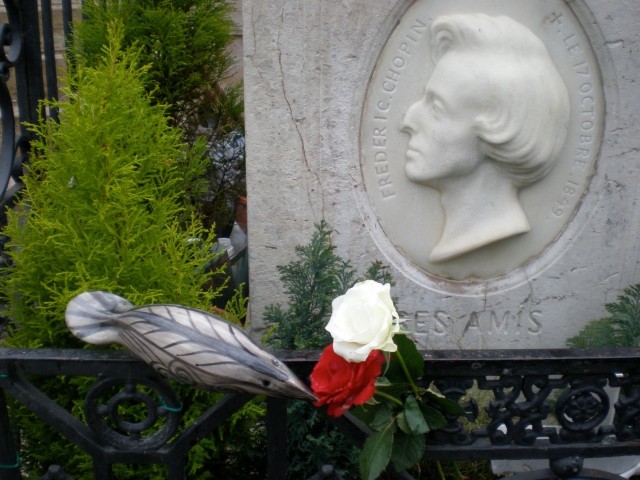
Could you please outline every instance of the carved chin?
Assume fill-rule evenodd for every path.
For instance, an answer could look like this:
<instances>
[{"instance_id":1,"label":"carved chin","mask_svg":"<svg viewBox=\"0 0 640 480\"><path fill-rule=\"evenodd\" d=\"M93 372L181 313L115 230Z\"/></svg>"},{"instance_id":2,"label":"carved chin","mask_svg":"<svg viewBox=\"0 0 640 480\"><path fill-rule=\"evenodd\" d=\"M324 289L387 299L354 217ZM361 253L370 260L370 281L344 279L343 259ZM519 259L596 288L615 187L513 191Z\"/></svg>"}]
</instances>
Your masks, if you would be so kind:
<instances>
[{"instance_id":1,"label":"carved chin","mask_svg":"<svg viewBox=\"0 0 640 480\"><path fill-rule=\"evenodd\" d=\"M431 176L427 176L423 170L424 169L419 168L419 162L421 163L425 162L423 160L411 159L408 158L407 162L405 166L405 172L408 179L413 182L418 183L423 183L428 182L431 178Z\"/></svg>"}]
</instances>

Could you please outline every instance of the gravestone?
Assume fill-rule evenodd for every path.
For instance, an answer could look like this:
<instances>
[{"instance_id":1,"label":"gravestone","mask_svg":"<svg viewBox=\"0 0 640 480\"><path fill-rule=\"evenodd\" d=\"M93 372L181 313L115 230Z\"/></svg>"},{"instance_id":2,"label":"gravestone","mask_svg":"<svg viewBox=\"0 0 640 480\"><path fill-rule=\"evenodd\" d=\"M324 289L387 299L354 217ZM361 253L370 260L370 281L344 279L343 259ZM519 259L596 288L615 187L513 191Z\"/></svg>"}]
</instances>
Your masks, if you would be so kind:
<instances>
[{"instance_id":1,"label":"gravestone","mask_svg":"<svg viewBox=\"0 0 640 480\"><path fill-rule=\"evenodd\" d=\"M639 42L640 3L627 0L518 0L431 0L376 2L365 0L330 1L302 0L298 2L243 0L243 27L250 269L251 324L259 337L265 305L286 301L276 267L294 260L294 246L308 243L315 223L324 218L333 229L336 250L361 272L375 259L388 264L396 283L393 292L406 323L422 348L560 348L589 321L605 315L604 304L615 300L624 287L640 281L640 216L636 212L640 171L638 112L640 100L635 82L640 75Z\"/></svg>"}]
</instances>

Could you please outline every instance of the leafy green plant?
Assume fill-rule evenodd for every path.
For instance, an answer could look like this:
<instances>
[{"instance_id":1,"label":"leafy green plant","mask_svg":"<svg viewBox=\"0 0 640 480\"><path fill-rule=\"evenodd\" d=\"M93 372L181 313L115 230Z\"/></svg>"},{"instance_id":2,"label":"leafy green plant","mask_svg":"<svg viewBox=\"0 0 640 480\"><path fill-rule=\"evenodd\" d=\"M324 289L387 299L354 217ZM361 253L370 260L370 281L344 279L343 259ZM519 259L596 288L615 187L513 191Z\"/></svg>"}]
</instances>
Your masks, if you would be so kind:
<instances>
[{"instance_id":1,"label":"leafy green plant","mask_svg":"<svg viewBox=\"0 0 640 480\"><path fill-rule=\"evenodd\" d=\"M264 337L265 342L275 349L322 349L330 342L331 338L324 328L331 313L331 303L334 298L345 293L359 279L352 265L337 254L331 240L331 230L325 220L317 223L309 243L295 248L296 259L277 268L288 298L287 308L277 304L268 305L263 318L269 327ZM289 479L307 478L316 473L322 464L333 464L345 479L352 478L353 472L357 472L359 451L351 441L327 423L326 419L310 404L292 400L288 409L289 457ZM387 268L380 262L373 262L362 277L385 283L394 283Z\"/></svg>"},{"instance_id":2,"label":"leafy green plant","mask_svg":"<svg viewBox=\"0 0 640 480\"><path fill-rule=\"evenodd\" d=\"M16 324L11 341L28 347L76 345L62 320L68 300L79 291L98 287L123 294L136 305L169 299L174 302L206 307L218 293L200 288L212 274L203 267L213 261L213 235L204 229L181 196L183 186L202 173L204 166L196 155L184 169L185 145L181 142L179 129L168 126L162 106L151 106L142 82L144 70L139 67L137 53L122 51L116 42L105 52L104 62L95 68L79 66L74 76L67 79L66 101L53 103L60 111L60 122L44 121L33 127L37 140L34 144L34 154L24 179L25 188L17 208L9 213L5 234L10 237L9 251L13 264L1 290L8 296L10 315ZM201 239L195 247L189 240L194 238Z\"/></svg>"},{"instance_id":3,"label":"leafy green plant","mask_svg":"<svg viewBox=\"0 0 640 480\"><path fill-rule=\"evenodd\" d=\"M37 136L31 161L24 176L24 188L17 207L8 214L8 223L2 233L11 239L7 251L13 263L0 279L12 322L6 345L14 347L45 347L64 348L84 346L65 327L64 312L69 299L86 290L106 290L123 296L136 305L164 302L185 304L207 310L219 290L203 288L216 272L207 268L213 260L214 235L204 227L183 195L184 186L197 179L205 167L202 155L189 155L180 130L169 123L164 106L152 102L145 86L146 68L140 66L140 50L122 48L119 28L114 24L101 61L90 67L79 61L66 81L65 100L52 104L60 110L59 122L43 121L32 127ZM12 414L18 421L24 447L24 469L30 474L40 474L49 463L60 463L77 478L92 478L88 457L34 420L23 410L14 409ZM82 418L82 400L91 380L84 378L58 378L39 382L39 387L58 403ZM233 419L237 424L219 432L230 445L256 446L260 441L260 417L265 409L257 402ZM191 451L189 469L192 478L212 478L213 467L223 465L230 453L216 438L206 438ZM178 389L188 422L215 402L219 395L184 387ZM119 478L165 478L159 467L144 466L139 469L120 469ZM235 450L236 458L245 453Z\"/></svg>"},{"instance_id":4,"label":"leafy green plant","mask_svg":"<svg viewBox=\"0 0 640 480\"><path fill-rule=\"evenodd\" d=\"M576 348L632 347L640 347L640 284L625 287L622 295L618 296L617 301L605 304L605 309L611 316L594 320L588 323L579 334L567 340L567 345Z\"/></svg>"},{"instance_id":5,"label":"leafy green plant","mask_svg":"<svg viewBox=\"0 0 640 480\"><path fill-rule=\"evenodd\" d=\"M397 334L392 338L398 350L390 354L391 361L383 375L377 379L374 396L375 400L353 408L352 412L373 429L373 433L366 440L360 458L360 473L362 479L376 480L390 463L398 471L407 470L420 462L426 449L425 433L445 427L447 423L444 415L461 415L465 412L457 403L444 397L432 388L418 387L418 381L424 374L424 361L414 342L404 334Z\"/></svg>"}]
</instances>

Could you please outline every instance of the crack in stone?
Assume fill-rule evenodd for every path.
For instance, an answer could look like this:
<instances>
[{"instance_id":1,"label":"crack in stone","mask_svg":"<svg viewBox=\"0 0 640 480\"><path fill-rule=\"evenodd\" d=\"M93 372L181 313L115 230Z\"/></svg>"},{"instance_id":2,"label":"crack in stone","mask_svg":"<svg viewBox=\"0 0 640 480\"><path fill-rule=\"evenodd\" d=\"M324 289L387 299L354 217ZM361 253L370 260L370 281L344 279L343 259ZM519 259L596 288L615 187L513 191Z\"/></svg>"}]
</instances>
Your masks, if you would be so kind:
<instances>
[{"instance_id":1,"label":"crack in stone","mask_svg":"<svg viewBox=\"0 0 640 480\"><path fill-rule=\"evenodd\" d=\"M263 85L267 86L267 82L265 80L263 76L262 69L255 63L254 58L256 54L258 46L257 38L256 33L256 25L258 21L254 12L254 5L252 2L250 15L251 21L251 32L253 40L253 51L251 54L247 53L246 56L249 60L250 59Z\"/></svg>"},{"instance_id":2,"label":"crack in stone","mask_svg":"<svg viewBox=\"0 0 640 480\"><path fill-rule=\"evenodd\" d=\"M278 63L280 70L281 91L289 113L290 117L299 139L303 163L308 173L315 177L319 190L321 202L321 218L324 218L325 204L322 181L318 172L311 168L307 154L306 143L298 122L294 117L292 105L288 97L285 82L285 74L282 62L282 50L280 46L280 37L282 30L282 26L284 23L284 10L287 3L285 0L280 13L280 29L278 33L277 43L276 41ZM313 212L313 202L311 196L311 189L307 187L307 194L309 202ZM319 218L315 218L315 222L319 222Z\"/></svg>"}]
</instances>

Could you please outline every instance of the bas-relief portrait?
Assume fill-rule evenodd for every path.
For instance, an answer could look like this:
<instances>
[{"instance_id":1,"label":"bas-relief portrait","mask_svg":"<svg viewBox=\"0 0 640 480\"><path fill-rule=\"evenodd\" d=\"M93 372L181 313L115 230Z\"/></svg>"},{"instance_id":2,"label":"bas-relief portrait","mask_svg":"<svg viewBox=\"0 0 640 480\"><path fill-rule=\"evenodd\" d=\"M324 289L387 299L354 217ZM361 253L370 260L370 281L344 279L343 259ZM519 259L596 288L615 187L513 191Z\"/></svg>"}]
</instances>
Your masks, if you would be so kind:
<instances>
[{"instance_id":1,"label":"bas-relief portrait","mask_svg":"<svg viewBox=\"0 0 640 480\"><path fill-rule=\"evenodd\" d=\"M446 261L499 240L530 231L531 227L518 199L518 189L536 182L545 176L553 166L565 140L569 116L569 94L544 45L528 28L505 16L493 17L482 14L462 14L438 17L431 26L430 33L435 67L420 99L409 107L402 121L402 128L410 137L406 157L406 175L412 181L438 190L444 213L444 224L440 239L428 257L434 263Z\"/></svg>"},{"instance_id":2,"label":"bas-relief portrait","mask_svg":"<svg viewBox=\"0 0 640 480\"><path fill-rule=\"evenodd\" d=\"M396 249L427 274L457 280L484 280L506 275L543 251L559 235L578 203L593 170L597 147L601 101L596 66L585 37L567 9L551 7L544 20L546 28L536 33L518 17L527 18L529 8L511 9L511 14L502 14L493 1L485 11L439 12L424 1L425 8L410 9L381 56L370 84L361 132L362 166L367 191L381 226ZM590 104L592 117L579 116ZM568 52L566 38L577 46Z\"/></svg>"}]
</instances>

